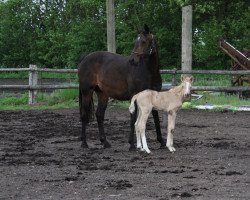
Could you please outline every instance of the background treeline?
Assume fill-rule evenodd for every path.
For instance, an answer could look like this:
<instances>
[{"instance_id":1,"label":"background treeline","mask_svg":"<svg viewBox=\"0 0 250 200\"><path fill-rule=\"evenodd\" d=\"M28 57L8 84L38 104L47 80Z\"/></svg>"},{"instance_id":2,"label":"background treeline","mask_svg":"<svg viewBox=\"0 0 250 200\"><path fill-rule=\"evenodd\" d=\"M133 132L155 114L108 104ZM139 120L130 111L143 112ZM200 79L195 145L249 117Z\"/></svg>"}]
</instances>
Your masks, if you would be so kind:
<instances>
[{"instance_id":1,"label":"background treeline","mask_svg":"<svg viewBox=\"0 0 250 200\"><path fill-rule=\"evenodd\" d=\"M30 64L35 64L42 67L59 68L76 68L78 62L81 55L100 50L106 50L106 0L101 0L0 0L0 67L26 67ZM229 58L219 49L218 42L220 37L224 37L232 44L240 50L244 47L250 47L250 8L247 0L242 0L136 0L115 0L117 53L125 55L129 55L133 47L133 43L137 33L143 26L146 22L150 27L157 38L160 55L161 65L165 68L179 68L181 65L181 8L186 5L193 4L193 67L201 69L224 69L229 68Z\"/></svg>"}]
</instances>

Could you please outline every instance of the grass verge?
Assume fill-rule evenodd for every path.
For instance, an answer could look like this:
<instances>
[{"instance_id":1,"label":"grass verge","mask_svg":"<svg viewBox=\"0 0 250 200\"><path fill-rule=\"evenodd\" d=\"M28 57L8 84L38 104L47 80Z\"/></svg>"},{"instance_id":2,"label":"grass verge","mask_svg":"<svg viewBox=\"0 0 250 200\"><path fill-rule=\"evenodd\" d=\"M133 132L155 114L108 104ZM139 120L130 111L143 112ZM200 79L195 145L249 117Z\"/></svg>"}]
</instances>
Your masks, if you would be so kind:
<instances>
[{"instance_id":1,"label":"grass verge","mask_svg":"<svg viewBox=\"0 0 250 200\"><path fill-rule=\"evenodd\" d=\"M74 108L78 108L79 104L78 99L78 89L68 89L66 90L57 90L51 94L37 94L37 103L33 106L28 105L28 94L26 93L18 97L8 97L0 98L0 110L21 110L44 109L55 109ZM200 92L202 93L198 93L204 96L198 100L191 100L191 102L185 103L182 108L193 108L194 106L201 105L209 104L220 105L243 106L250 106L250 100L239 99L238 95L227 95L223 93ZM108 103L110 107L119 107L123 108L128 109L129 105L129 101L122 101L112 100Z\"/></svg>"}]
</instances>

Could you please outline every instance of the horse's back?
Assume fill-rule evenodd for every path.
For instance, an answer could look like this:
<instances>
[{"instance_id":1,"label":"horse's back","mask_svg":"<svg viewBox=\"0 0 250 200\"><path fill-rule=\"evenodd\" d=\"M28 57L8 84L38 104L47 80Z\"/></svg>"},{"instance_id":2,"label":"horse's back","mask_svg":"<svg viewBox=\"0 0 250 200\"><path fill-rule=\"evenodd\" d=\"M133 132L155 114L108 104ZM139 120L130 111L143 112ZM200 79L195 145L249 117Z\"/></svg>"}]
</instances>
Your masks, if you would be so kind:
<instances>
[{"instance_id":1,"label":"horse's back","mask_svg":"<svg viewBox=\"0 0 250 200\"><path fill-rule=\"evenodd\" d=\"M78 70L79 79L80 87L85 89L91 88L103 91L105 93L109 96L118 99L128 99L128 91L127 93L128 87L127 81L128 73L128 57L104 51L98 51L92 53L88 55L83 59L79 65Z\"/></svg>"}]
</instances>

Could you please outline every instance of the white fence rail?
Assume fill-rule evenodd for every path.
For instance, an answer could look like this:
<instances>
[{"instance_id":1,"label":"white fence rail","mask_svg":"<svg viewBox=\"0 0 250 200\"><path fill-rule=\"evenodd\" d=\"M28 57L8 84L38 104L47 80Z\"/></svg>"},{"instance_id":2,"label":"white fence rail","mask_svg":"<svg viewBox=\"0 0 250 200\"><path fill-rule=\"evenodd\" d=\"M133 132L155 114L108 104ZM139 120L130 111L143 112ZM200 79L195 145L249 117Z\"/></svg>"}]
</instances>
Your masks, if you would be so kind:
<instances>
[{"instance_id":1,"label":"white fence rail","mask_svg":"<svg viewBox=\"0 0 250 200\"><path fill-rule=\"evenodd\" d=\"M0 72L18 72L25 71L29 73L29 85L0 85L0 89L6 89L29 90L29 98L28 103L33 105L36 101L36 95L38 90L51 89L67 89L78 88L79 86L78 84L74 84L52 85L38 85L38 72L65 73L77 73L77 69L56 69L38 68L34 65L30 65L29 68L0 68ZM176 81L176 74L210 74L231 75L250 75L250 70L233 71L215 70L194 70L190 71L174 70L160 70L161 74L172 74L173 76L172 85L175 85ZM236 91L240 92L245 91L250 91L250 86L240 87L235 87L213 86L193 86L192 89L194 91L223 91L227 92L232 91ZM163 84L162 90L168 90L173 86Z\"/></svg>"}]
</instances>

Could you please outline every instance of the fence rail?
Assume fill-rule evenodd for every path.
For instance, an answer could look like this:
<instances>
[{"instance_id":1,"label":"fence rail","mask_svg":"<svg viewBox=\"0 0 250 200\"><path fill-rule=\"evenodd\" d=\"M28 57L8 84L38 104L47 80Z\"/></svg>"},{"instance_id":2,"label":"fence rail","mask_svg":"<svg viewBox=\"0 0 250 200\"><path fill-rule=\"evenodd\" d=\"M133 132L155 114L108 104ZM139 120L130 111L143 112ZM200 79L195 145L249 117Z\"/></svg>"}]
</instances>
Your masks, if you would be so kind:
<instances>
[{"instance_id":1,"label":"fence rail","mask_svg":"<svg viewBox=\"0 0 250 200\"><path fill-rule=\"evenodd\" d=\"M29 104L33 104L36 102L35 99L38 90L51 89L68 89L77 88L80 86L77 84L51 85L38 85L38 72L64 73L77 73L77 69L54 69L42 68L38 68L34 65L30 65L29 68L0 68L0 72L19 72L24 71L29 72L29 85L0 85L0 89L5 89L29 90ZM175 84L176 80L176 74L208 74L231 75L250 75L250 70L231 71L219 70L194 70L190 71L174 70L161 70L160 73L163 74L168 74L173 75L172 85L162 84L162 90L167 90L171 88ZM250 86L242 87L234 87L214 86L193 86L192 89L194 91L226 91L224 92L235 91L239 92L246 91L250 91Z\"/></svg>"}]
</instances>

